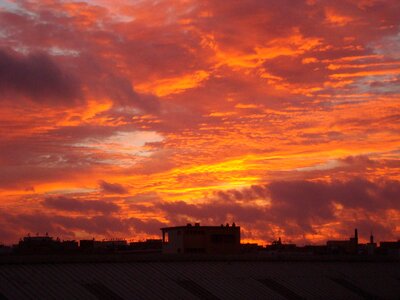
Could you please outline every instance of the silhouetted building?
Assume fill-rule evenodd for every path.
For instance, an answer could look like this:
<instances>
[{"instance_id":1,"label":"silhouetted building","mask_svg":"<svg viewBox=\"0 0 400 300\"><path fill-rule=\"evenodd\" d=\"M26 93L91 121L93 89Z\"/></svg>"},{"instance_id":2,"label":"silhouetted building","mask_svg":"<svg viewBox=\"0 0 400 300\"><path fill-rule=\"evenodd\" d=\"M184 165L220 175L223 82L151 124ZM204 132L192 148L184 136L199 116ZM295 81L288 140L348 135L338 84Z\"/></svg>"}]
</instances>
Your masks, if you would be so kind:
<instances>
[{"instance_id":1,"label":"silhouetted building","mask_svg":"<svg viewBox=\"0 0 400 300\"><path fill-rule=\"evenodd\" d=\"M386 241L380 242L379 253L381 254L393 256L400 257L400 240L396 241Z\"/></svg>"},{"instance_id":2,"label":"silhouetted building","mask_svg":"<svg viewBox=\"0 0 400 300\"><path fill-rule=\"evenodd\" d=\"M327 246L325 245L305 245L305 246L301 248L301 251L305 253L313 254L318 255L323 255L327 254Z\"/></svg>"},{"instance_id":3,"label":"silhouetted building","mask_svg":"<svg viewBox=\"0 0 400 300\"><path fill-rule=\"evenodd\" d=\"M287 244L282 243L282 241L280 237L279 236L278 240L273 241L271 244L266 246L266 250L271 251L279 251L277 252L286 251L292 251L296 250L296 244L291 244L293 243Z\"/></svg>"},{"instance_id":4,"label":"silhouetted building","mask_svg":"<svg viewBox=\"0 0 400 300\"><path fill-rule=\"evenodd\" d=\"M374 237L372 233L371 232L369 243L363 244L359 244L358 247L358 252L359 254L370 255L374 255L376 251L377 245L374 241Z\"/></svg>"},{"instance_id":5,"label":"silhouetted building","mask_svg":"<svg viewBox=\"0 0 400 300\"><path fill-rule=\"evenodd\" d=\"M333 254L357 254L358 252L358 232L356 228L354 237L350 238L348 239L350 240L333 240L327 241L327 252Z\"/></svg>"},{"instance_id":6,"label":"silhouetted building","mask_svg":"<svg viewBox=\"0 0 400 300\"><path fill-rule=\"evenodd\" d=\"M95 239L91 239L93 240L80 240L79 244L80 250L87 251L92 251L94 249Z\"/></svg>"},{"instance_id":7,"label":"silhouetted building","mask_svg":"<svg viewBox=\"0 0 400 300\"><path fill-rule=\"evenodd\" d=\"M63 240L65 241L61 241L61 248L62 250L67 252L71 251L75 251L79 249L79 245L77 241L73 240Z\"/></svg>"},{"instance_id":8,"label":"silhouetted building","mask_svg":"<svg viewBox=\"0 0 400 300\"><path fill-rule=\"evenodd\" d=\"M162 248L162 239L147 239L146 241L132 242L129 245L129 249L135 251L148 252L146 251L155 252L161 252Z\"/></svg>"},{"instance_id":9,"label":"silhouetted building","mask_svg":"<svg viewBox=\"0 0 400 300\"><path fill-rule=\"evenodd\" d=\"M29 254L60 254L79 253L92 254L135 253L140 254L177 253L200 253L222 255L237 254L242 253L259 255L267 257L277 254L280 258L291 257L327 255L331 257L340 256L344 254L363 255L374 255L373 259L383 256L387 256L391 259L400 257L400 240L381 242L379 248L371 232L369 243L360 244L358 238L358 232L355 228L355 234L347 240L335 240L327 241L326 245L309 245L298 247L291 243L282 243L281 237L265 247L255 244L240 244L240 228L235 223L218 226L201 226L197 223L184 226L168 227L162 228L162 239L149 239L142 241L128 243L123 239L99 240L81 240L79 246L77 241L71 240L61 241L59 238L55 239L47 234L45 235L27 236L21 239L18 244L8 247L0 245L0 254Z\"/></svg>"},{"instance_id":10,"label":"silhouetted building","mask_svg":"<svg viewBox=\"0 0 400 300\"><path fill-rule=\"evenodd\" d=\"M38 235L34 236L29 236L25 237L21 240L19 242L15 247L15 252L25 254L40 254L63 253L68 253L74 251L78 249L78 244L75 240L67 241L60 241L60 239L55 239L47 234L43 236Z\"/></svg>"},{"instance_id":11,"label":"silhouetted building","mask_svg":"<svg viewBox=\"0 0 400 300\"><path fill-rule=\"evenodd\" d=\"M8 246L1 244L0 245L0 255L5 254L10 254L12 252L12 248Z\"/></svg>"},{"instance_id":12,"label":"silhouetted building","mask_svg":"<svg viewBox=\"0 0 400 300\"><path fill-rule=\"evenodd\" d=\"M241 247L241 253L256 253L263 250L264 249L263 246L259 245L256 243L245 243L240 245Z\"/></svg>"},{"instance_id":13,"label":"silhouetted building","mask_svg":"<svg viewBox=\"0 0 400 300\"><path fill-rule=\"evenodd\" d=\"M240 227L235 225L229 226L229 224L218 226L201 226L198 222L194 226L188 224L184 226L171 227L161 228L162 231L163 253L195 253L218 254L236 254L240 252Z\"/></svg>"},{"instance_id":14,"label":"silhouetted building","mask_svg":"<svg viewBox=\"0 0 400 300\"><path fill-rule=\"evenodd\" d=\"M46 234L45 236L39 236L41 235L33 236L29 236L25 237L21 240L19 242L15 247L15 251L18 253L25 254L45 254L50 253L55 251L56 247L56 241L51 237Z\"/></svg>"},{"instance_id":15,"label":"silhouetted building","mask_svg":"<svg viewBox=\"0 0 400 300\"><path fill-rule=\"evenodd\" d=\"M111 252L119 250L126 250L129 248L126 240L121 240L117 239L113 240L108 240L98 241L94 239L90 240L80 240L80 249L85 252Z\"/></svg>"}]
</instances>

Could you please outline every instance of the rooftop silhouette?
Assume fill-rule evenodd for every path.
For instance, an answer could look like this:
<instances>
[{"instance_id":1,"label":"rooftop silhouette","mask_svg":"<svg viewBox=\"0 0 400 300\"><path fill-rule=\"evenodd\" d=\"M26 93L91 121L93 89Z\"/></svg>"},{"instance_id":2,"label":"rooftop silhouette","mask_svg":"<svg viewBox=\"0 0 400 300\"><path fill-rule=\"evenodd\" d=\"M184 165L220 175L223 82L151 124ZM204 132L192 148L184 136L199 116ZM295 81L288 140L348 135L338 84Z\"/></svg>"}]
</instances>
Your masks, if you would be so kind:
<instances>
[{"instance_id":1,"label":"rooftop silhouette","mask_svg":"<svg viewBox=\"0 0 400 300\"><path fill-rule=\"evenodd\" d=\"M378 244L374 241L374 237L371 232L368 243L360 243L357 228L354 232L354 236L343 240L328 240L324 245L312 245L298 246L293 243L286 243L280 238L265 246L252 243L241 243L241 229L235 223L216 226L203 226L198 223L188 225L161 228L161 238L135 242L129 242L125 239L119 239L101 240L89 239L77 241L73 240L63 240L49 236L47 232L45 235L25 236L18 243L12 246L0 246L0 254L7 255L36 255L65 254L107 254L114 253L176 255L211 255L226 256L251 254L288 256L292 255L337 256L388 256L400 259L400 241L383 241Z\"/></svg>"}]
</instances>

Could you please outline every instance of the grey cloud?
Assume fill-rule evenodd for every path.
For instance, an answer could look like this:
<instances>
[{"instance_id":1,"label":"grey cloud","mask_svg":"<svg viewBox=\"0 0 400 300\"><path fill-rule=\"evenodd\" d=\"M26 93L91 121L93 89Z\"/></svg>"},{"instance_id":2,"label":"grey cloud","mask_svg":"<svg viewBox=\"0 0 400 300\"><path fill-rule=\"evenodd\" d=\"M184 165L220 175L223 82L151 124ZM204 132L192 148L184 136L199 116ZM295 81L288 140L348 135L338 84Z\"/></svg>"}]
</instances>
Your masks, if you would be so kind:
<instances>
[{"instance_id":1,"label":"grey cloud","mask_svg":"<svg viewBox=\"0 0 400 300\"><path fill-rule=\"evenodd\" d=\"M69 105L75 102L81 95L79 83L73 76L64 71L47 55L43 53L30 54L26 56L21 55L0 49L0 95L16 94L27 97L31 100L41 103Z\"/></svg>"},{"instance_id":2,"label":"grey cloud","mask_svg":"<svg viewBox=\"0 0 400 300\"><path fill-rule=\"evenodd\" d=\"M103 180L99 180L99 185L103 192L107 193L116 194L124 194L128 193L128 191L123 185L116 183L109 183Z\"/></svg>"}]
</instances>

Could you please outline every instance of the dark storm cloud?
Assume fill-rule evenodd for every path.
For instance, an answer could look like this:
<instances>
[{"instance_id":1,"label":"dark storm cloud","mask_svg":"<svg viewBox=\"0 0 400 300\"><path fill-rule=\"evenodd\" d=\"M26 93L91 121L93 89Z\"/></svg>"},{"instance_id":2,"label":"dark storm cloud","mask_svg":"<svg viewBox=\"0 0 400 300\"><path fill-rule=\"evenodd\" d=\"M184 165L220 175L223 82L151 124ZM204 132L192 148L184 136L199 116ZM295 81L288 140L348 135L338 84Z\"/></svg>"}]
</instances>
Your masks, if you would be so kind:
<instances>
[{"instance_id":1,"label":"dark storm cloud","mask_svg":"<svg viewBox=\"0 0 400 300\"><path fill-rule=\"evenodd\" d=\"M201 219L211 218L216 219L225 217L230 214L239 220L253 220L264 218L276 221L293 219L299 222L311 222L313 218L328 220L334 217L333 203L340 203L346 208L353 208L362 209L372 213L377 210L394 209L400 209L400 204L397 200L400 193L400 181L393 181L374 182L359 178L346 181L337 181L329 182L300 180L296 181L279 181L273 182L268 185L261 185L239 190L219 191L208 203L190 204L181 201L157 204L156 206L171 216L180 214ZM258 199L271 200L270 205L262 206L253 203Z\"/></svg>"},{"instance_id":2,"label":"dark storm cloud","mask_svg":"<svg viewBox=\"0 0 400 300\"><path fill-rule=\"evenodd\" d=\"M240 220L249 223L255 220L265 219L267 215L264 208L253 205L240 204L235 202L213 201L211 203L193 204L189 204L182 201L178 201L170 203L161 203L156 206L168 215L168 219L174 224L184 223L193 219L216 223L225 223L231 215L236 220Z\"/></svg>"},{"instance_id":3,"label":"dark storm cloud","mask_svg":"<svg viewBox=\"0 0 400 300\"><path fill-rule=\"evenodd\" d=\"M216 193L216 197L217 197L224 200L225 201L239 201L243 200L247 202L250 201L257 199L265 199L267 198L269 194L268 187L267 185L253 185L248 188L239 190L235 190L219 191Z\"/></svg>"},{"instance_id":4,"label":"dark storm cloud","mask_svg":"<svg viewBox=\"0 0 400 300\"><path fill-rule=\"evenodd\" d=\"M128 193L128 191L125 187L120 184L114 183L109 183L103 180L99 180L99 185L103 192L107 193L116 194L124 194Z\"/></svg>"},{"instance_id":5,"label":"dark storm cloud","mask_svg":"<svg viewBox=\"0 0 400 300\"><path fill-rule=\"evenodd\" d=\"M45 199L42 203L45 207L58 210L68 211L83 212L87 211L100 212L106 214L119 211L120 207L113 203L108 203L103 201L97 200L96 201L92 200L80 200L62 196L57 197L50 197Z\"/></svg>"},{"instance_id":6,"label":"dark storm cloud","mask_svg":"<svg viewBox=\"0 0 400 300\"><path fill-rule=\"evenodd\" d=\"M75 78L65 72L48 56L42 53L30 54L26 56L8 52L0 48L0 94L6 95L13 94L21 95L39 103L68 104L74 103L81 95L79 84Z\"/></svg>"},{"instance_id":7,"label":"dark storm cloud","mask_svg":"<svg viewBox=\"0 0 400 300\"><path fill-rule=\"evenodd\" d=\"M61 214L49 214L38 211L34 211L31 213L19 213L13 214L0 210L2 217L0 221L1 228L0 231L0 242L15 243L17 237L22 237L29 233L36 233L43 234L46 232L53 236L58 236L64 239L76 239L75 231L82 231L88 239L95 235L101 235L108 238L112 237L115 238L116 234L122 237L133 237L136 233L160 234L160 228L167 225L155 219L148 219L144 220L136 218L121 218L112 215L86 216L69 216Z\"/></svg>"},{"instance_id":8,"label":"dark storm cloud","mask_svg":"<svg viewBox=\"0 0 400 300\"><path fill-rule=\"evenodd\" d=\"M332 209L331 204L334 202L342 204L346 208L358 208L363 209L372 213L377 210L392 209L400 209L400 204L397 200L400 193L400 181L389 180L380 182L374 182L361 178L357 178L347 181L320 182L300 181L290 181L272 182L269 186L274 212L290 218L300 219L315 216L326 218L332 218Z\"/></svg>"},{"instance_id":9,"label":"dark storm cloud","mask_svg":"<svg viewBox=\"0 0 400 300\"><path fill-rule=\"evenodd\" d=\"M160 228L167 226L167 224L159 221L155 219L142 220L138 218L131 218L130 217L129 222L134 228L136 232L138 232L156 235L160 235Z\"/></svg>"},{"instance_id":10,"label":"dark storm cloud","mask_svg":"<svg viewBox=\"0 0 400 300\"><path fill-rule=\"evenodd\" d=\"M195 220L206 222L216 222L223 223L229 220L233 220L250 230L265 226L280 226L289 235L316 233L312 226L338 220L343 224L338 226L343 229L343 233L359 224L364 230L368 224L384 236L390 236L390 222L384 226L372 217L389 209L400 210L400 204L398 200L400 193L400 182L391 180L374 182L359 178L346 181L337 181L329 182L300 180L296 181L278 181L265 185L254 186L245 189L224 191L218 192L210 201L197 204L189 204L182 201L170 202L162 202L155 204L157 208L164 212L172 223L182 223ZM364 211L363 217L354 218L350 220L336 217L334 203L342 204L345 210L355 209ZM270 204L263 205L255 204L257 200L269 200Z\"/></svg>"},{"instance_id":11,"label":"dark storm cloud","mask_svg":"<svg viewBox=\"0 0 400 300\"><path fill-rule=\"evenodd\" d=\"M311 230L311 224L318 222L329 220L333 218L333 208L328 193L324 184L302 181L295 181L293 182L274 182L269 185L269 189L271 194L272 205L270 210L275 222L284 223L283 221L293 220L304 230Z\"/></svg>"}]
</instances>

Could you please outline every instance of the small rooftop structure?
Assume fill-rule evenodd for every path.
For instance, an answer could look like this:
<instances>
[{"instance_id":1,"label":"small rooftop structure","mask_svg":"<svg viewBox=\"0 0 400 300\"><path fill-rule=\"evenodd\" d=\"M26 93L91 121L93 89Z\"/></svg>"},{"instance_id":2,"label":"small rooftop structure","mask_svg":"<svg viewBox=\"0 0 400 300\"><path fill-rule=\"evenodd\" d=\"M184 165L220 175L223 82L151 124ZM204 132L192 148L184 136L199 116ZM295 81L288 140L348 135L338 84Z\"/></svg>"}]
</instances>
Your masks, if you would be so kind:
<instances>
[{"instance_id":1,"label":"small rooftop structure","mask_svg":"<svg viewBox=\"0 0 400 300\"><path fill-rule=\"evenodd\" d=\"M229 224L218 226L200 226L200 222L193 225L189 223L185 226L168 227L162 228L162 249L163 253L175 254L192 253L219 254L236 254L240 252L240 227L235 225L234 222L231 227Z\"/></svg>"},{"instance_id":2,"label":"small rooftop structure","mask_svg":"<svg viewBox=\"0 0 400 300\"><path fill-rule=\"evenodd\" d=\"M122 250L128 247L128 244L126 240L120 239L103 240L101 241L93 239L91 240L80 240L80 249L84 251L98 251L102 252L103 251L107 251Z\"/></svg>"},{"instance_id":3,"label":"small rooftop structure","mask_svg":"<svg viewBox=\"0 0 400 300\"><path fill-rule=\"evenodd\" d=\"M71 251L74 251L78 249L78 243L73 240L62 241L58 238L55 239L47 234L41 235L37 234L36 236L30 236L28 233L28 236L22 238L17 245L14 246L15 253L24 254L42 254L59 253Z\"/></svg>"},{"instance_id":4,"label":"small rooftop structure","mask_svg":"<svg viewBox=\"0 0 400 300\"><path fill-rule=\"evenodd\" d=\"M347 240L331 240L327 241L327 248L329 253L338 254L357 254L359 245L358 240L358 231L356 228L354 232L354 237L352 237Z\"/></svg>"},{"instance_id":5,"label":"small rooftop structure","mask_svg":"<svg viewBox=\"0 0 400 300\"><path fill-rule=\"evenodd\" d=\"M292 251L296 250L297 247L296 244L290 243L282 243L281 237L279 237L278 240L276 240L271 243L271 245L266 246L267 251L268 250L277 251Z\"/></svg>"}]
</instances>

